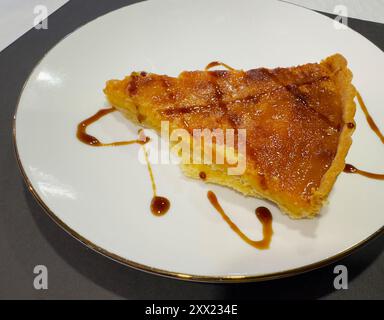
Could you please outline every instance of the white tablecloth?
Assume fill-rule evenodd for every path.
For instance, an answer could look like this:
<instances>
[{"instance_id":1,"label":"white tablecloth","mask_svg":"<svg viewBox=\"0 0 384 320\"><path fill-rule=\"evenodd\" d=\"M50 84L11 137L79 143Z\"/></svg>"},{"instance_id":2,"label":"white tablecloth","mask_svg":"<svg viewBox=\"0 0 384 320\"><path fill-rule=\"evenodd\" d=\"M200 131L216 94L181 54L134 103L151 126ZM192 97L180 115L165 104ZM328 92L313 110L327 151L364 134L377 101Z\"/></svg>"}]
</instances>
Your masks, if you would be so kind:
<instances>
[{"instance_id":1,"label":"white tablecloth","mask_svg":"<svg viewBox=\"0 0 384 320\"><path fill-rule=\"evenodd\" d=\"M53 13L56 10L69 0L0 0L0 51L1 51L33 27L35 19L39 13L34 13L34 9L39 5L45 5L49 14ZM49 27L49 20L48 25Z\"/></svg>"},{"instance_id":2,"label":"white tablecloth","mask_svg":"<svg viewBox=\"0 0 384 320\"><path fill-rule=\"evenodd\" d=\"M48 15L52 13L69 0L0 0L0 52L32 27L37 14L33 11L37 5L45 5L48 11ZM312 9L326 12L340 14L334 10L337 5L344 5L348 11L348 16L365 20L384 23L384 0L283 0L289 2ZM48 26L49 28L49 19Z\"/></svg>"},{"instance_id":3,"label":"white tablecloth","mask_svg":"<svg viewBox=\"0 0 384 320\"><path fill-rule=\"evenodd\" d=\"M325 12L332 13L339 15L339 13L335 11L336 6L342 5L346 7L349 17L356 18L363 20L371 21L375 22L384 23L384 0L285 0L285 2L288 2L312 9Z\"/></svg>"}]
</instances>

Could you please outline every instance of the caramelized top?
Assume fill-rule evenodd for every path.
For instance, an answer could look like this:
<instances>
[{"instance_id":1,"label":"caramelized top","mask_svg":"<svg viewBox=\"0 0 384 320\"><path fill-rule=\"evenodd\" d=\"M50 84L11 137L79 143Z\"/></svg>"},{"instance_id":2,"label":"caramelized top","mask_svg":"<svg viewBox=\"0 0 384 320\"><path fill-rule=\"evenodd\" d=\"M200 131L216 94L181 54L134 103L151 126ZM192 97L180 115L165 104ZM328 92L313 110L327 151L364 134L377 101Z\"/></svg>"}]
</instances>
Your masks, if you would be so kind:
<instances>
[{"instance_id":1,"label":"caramelized top","mask_svg":"<svg viewBox=\"0 0 384 320\"><path fill-rule=\"evenodd\" d=\"M271 190L282 199L298 204L308 203L311 195L320 184L323 176L330 166L336 154L341 130L344 126L342 100L331 77L337 72L325 63L319 64L308 64L296 67L271 69L261 68L247 71L237 70L195 71L183 72L176 78L160 75L134 73L122 81L109 81L106 91L119 87L123 94L128 95L136 105L140 107L140 112L158 119L171 121L170 126L184 128L190 131L201 128L215 129L222 128L246 129L246 149L247 173L263 184L266 190Z\"/></svg>"}]
</instances>

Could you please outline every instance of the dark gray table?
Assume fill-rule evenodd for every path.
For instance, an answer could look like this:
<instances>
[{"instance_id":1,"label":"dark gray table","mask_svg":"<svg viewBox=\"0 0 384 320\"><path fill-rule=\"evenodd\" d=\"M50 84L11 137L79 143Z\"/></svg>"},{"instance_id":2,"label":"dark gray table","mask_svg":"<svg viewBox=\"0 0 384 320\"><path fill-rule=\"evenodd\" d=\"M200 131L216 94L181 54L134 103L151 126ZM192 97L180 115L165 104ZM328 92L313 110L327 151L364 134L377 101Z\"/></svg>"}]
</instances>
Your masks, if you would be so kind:
<instances>
[{"instance_id":1,"label":"dark gray table","mask_svg":"<svg viewBox=\"0 0 384 320\"><path fill-rule=\"evenodd\" d=\"M383 252L384 236L374 239L363 248L337 263L347 266L349 273L349 290L338 290L333 289L333 269L335 264L299 276L266 282L245 284L202 284L186 282L164 278L136 271L109 260L88 249L65 233L44 213L25 186L17 166L12 145L12 118L22 86L29 74L44 54L65 36L87 22L107 12L129 4L136 1L113 0L72 0L49 17L49 29L42 31L33 29L0 53L0 245L0 298L47 299L114 299L118 298L139 299L222 299L230 298L249 299L275 298L280 299L311 299L315 298L332 299L384 299L384 256ZM384 25L351 19L348 24L384 50ZM33 288L33 267L40 264L47 265L49 272L49 290L38 291Z\"/></svg>"}]
</instances>

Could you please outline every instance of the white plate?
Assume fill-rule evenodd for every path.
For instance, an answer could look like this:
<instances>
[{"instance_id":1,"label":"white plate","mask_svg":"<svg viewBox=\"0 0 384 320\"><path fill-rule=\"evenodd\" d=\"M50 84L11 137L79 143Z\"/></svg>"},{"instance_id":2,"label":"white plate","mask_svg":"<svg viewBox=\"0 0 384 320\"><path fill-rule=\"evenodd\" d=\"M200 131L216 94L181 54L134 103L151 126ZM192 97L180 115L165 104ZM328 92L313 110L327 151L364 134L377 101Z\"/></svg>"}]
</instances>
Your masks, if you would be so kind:
<instances>
[{"instance_id":1,"label":"white plate","mask_svg":"<svg viewBox=\"0 0 384 320\"><path fill-rule=\"evenodd\" d=\"M354 73L354 83L360 91L379 126L384 129L384 97L381 86L384 67L384 55L376 46L354 31L336 29L333 20L303 8L276 1L164 0L143 2L104 15L81 28L66 38L48 53L32 73L21 96L15 122L15 137L19 160L28 184L36 197L54 219L70 233L89 246L106 255L131 266L165 275L194 280L221 281L257 280L287 275L317 267L345 255L383 229L384 183L354 175L341 174L329 198L329 203L317 219L294 221L284 215L271 203L242 196L232 190L184 178L176 165L154 165L153 170L160 194L170 198L172 206L168 214L162 218L154 217L148 209L152 194L146 166L138 161L139 145L114 148L93 148L79 142L75 137L76 124L107 104L102 90L107 79L120 78L134 70L176 75L182 70L202 69L209 61L220 60L238 68L289 66L318 61L338 51L346 56ZM256 239L261 235L261 227L254 215L254 209L262 204L273 212L274 235L270 250L259 251L243 242L228 226L208 202L206 195L208 189L214 190L225 209L245 233ZM378 172L383 171L384 148L367 125L362 112L357 110L357 128L347 161L365 169ZM93 126L90 131L106 142L136 137L137 128L118 114L112 114ZM153 152L155 147L150 143L147 147Z\"/></svg>"}]
</instances>

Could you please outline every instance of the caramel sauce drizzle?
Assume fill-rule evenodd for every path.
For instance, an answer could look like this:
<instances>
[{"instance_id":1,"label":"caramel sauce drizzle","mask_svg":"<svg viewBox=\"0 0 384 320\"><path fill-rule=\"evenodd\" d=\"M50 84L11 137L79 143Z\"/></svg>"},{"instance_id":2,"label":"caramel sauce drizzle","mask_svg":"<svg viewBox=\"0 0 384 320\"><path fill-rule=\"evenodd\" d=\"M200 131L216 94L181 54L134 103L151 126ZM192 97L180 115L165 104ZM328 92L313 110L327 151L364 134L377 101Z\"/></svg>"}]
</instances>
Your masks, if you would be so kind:
<instances>
[{"instance_id":1,"label":"caramel sauce drizzle","mask_svg":"<svg viewBox=\"0 0 384 320\"><path fill-rule=\"evenodd\" d=\"M144 145L142 145L143 150L145 159L146 161L147 167L151 182L152 187L153 195L150 206L151 211L153 215L158 216L163 216L169 210L170 206L170 202L167 198L160 196L157 195L157 190L155 181L151 165L150 164L147 151Z\"/></svg>"},{"instance_id":2,"label":"caramel sauce drizzle","mask_svg":"<svg viewBox=\"0 0 384 320\"><path fill-rule=\"evenodd\" d=\"M207 71L212 68L218 66L222 66L229 70L234 71L235 69L224 63L219 61L212 61L214 62L210 62L205 68L205 71Z\"/></svg>"},{"instance_id":3,"label":"caramel sauce drizzle","mask_svg":"<svg viewBox=\"0 0 384 320\"><path fill-rule=\"evenodd\" d=\"M234 232L243 240L250 245L258 249L268 249L270 245L273 233L272 222L272 217L271 213L267 208L263 207L258 207L255 211L257 217L262 224L263 232L263 239L258 241L252 240L242 232L239 228L229 217L225 212L219 203L216 196L212 191L208 191L207 196L210 202L215 209L219 212L222 217Z\"/></svg>"},{"instance_id":4,"label":"caramel sauce drizzle","mask_svg":"<svg viewBox=\"0 0 384 320\"><path fill-rule=\"evenodd\" d=\"M367 108L363 100L363 99L358 91L356 91L357 98L360 106L372 131L377 135L383 144L384 144L384 136L374 121ZM343 171L346 173L358 174L364 176L368 178L380 180L384 180L384 174L379 174L361 170L350 164L346 164ZM352 123L347 123L348 127L352 129L354 128L354 124Z\"/></svg>"},{"instance_id":5,"label":"caramel sauce drizzle","mask_svg":"<svg viewBox=\"0 0 384 320\"><path fill-rule=\"evenodd\" d=\"M358 169L354 166L350 164L346 164L344 170L342 170L346 173L350 173L359 174L366 177L373 179L384 180L384 174L378 174L365 171Z\"/></svg>"},{"instance_id":6,"label":"caramel sauce drizzle","mask_svg":"<svg viewBox=\"0 0 384 320\"><path fill-rule=\"evenodd\" d=\"M367 121L370 127L379 138L384 145L384 135L383 135L378 127L369 113L367 108L359 92L357 92L357 98L360 106L365 115Z\"/></svg>"},{"instance_id":7,"label":"caramel sauce drizzle","mask_svg":"<svg viewBox=\"0 0 384 320\"><path fill-rule=\"evenodd\" d=\"M104 116L117 110L113 108L102 109L100 110L92 116L84 120L78 124L77 128L77 132L76 137L82 142L88 145L96 147L115 146L119 146L133 144L137 143L142 145L150 141L149 137L147 137L143 140L138 139L125 141L121 141L110 143L104 143L100 142L97 138L87 133L87 127L95 122Z\"/></svg>"},{"instance_id":8,"label":"caramel sauce drizzle","mask_svg":"<svg viewBox=\"0 0 384 320\"><path fill-rule=\"evenodd\" d=\"M113 146L119 146L133 144L140 144L144 150L144 154L151 182L153 193L153 197L151 201L150 208L153 215L158 216L162 216L169 210L170 206L170 202L166 197L157 196L156 190L156 186L154 177L152 169L149 161L147 152L144 145L151 140L150 138L145 136L142 129L138 130L139 139L125 141L121 141L110 143L103 143L99 141L95 136L89 135L86 131L88 126L95 122L104 116L115 111L117 109L113 108L102 109L100 110L92 116L83 121L78 124L77 128L77 132L76 137L82 142L90 146L98 147Z\"/></svg>"}]
</instances>

